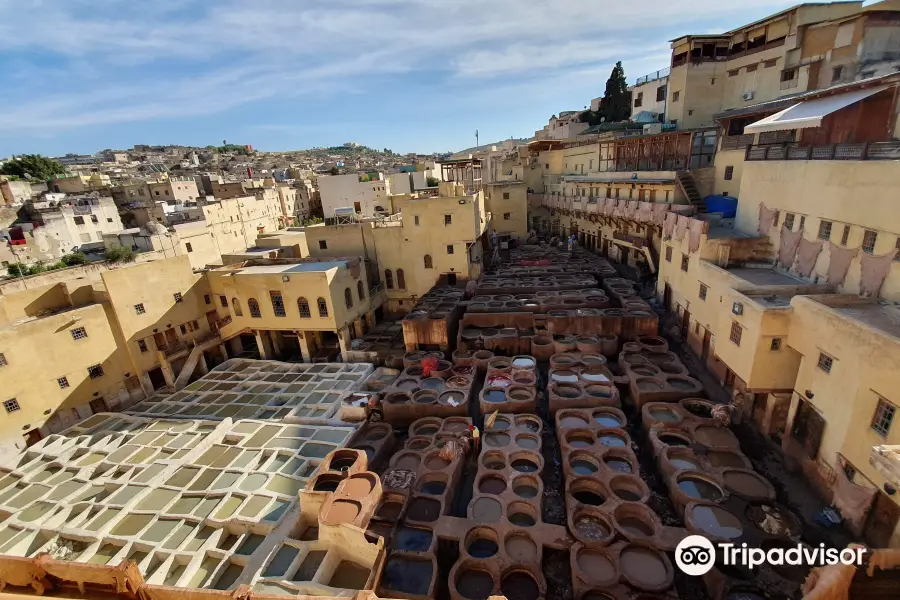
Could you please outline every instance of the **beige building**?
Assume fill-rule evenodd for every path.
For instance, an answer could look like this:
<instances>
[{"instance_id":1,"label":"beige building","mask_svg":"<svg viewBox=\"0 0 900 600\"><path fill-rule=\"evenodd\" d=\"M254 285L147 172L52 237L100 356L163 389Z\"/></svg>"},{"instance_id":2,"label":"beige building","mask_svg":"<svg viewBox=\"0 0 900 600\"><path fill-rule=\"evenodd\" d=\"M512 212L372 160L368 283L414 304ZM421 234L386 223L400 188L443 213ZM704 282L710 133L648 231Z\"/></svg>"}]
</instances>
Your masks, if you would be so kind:
<instances>
[{"instance_id":1,"label":"beige building","mask_svg":"<svg viewBox=\"0 0 900 600\"><path fill-rule=\"evenodd\" d=\"M0 199L3 205L12 206L20 206L32 197L32 187L30 183L25 181L4 180L0 182Z\"/></svg>"},{"instance_id":2,"label":"beige building","mask_svg":"<svg viewBox=\"0 0 900 600\"><path fill-rule=\"evenodd\" d=\"M94 172L88 175L75 175L66 177L54 178L47 183L50 191L57 193L80 194L110 187L111 181L108 175L97 172Z\"/></svg>"},{"instance_id":3,"label":"beige building","mask_svg":"<svg viewBox=\"0 0 900 600\"><path fill-rule=\"evenodd\" d=\"M817 90L785 102L769 103L723 116L723 129L734 119L741 119L743 147L716 155L717 183L720 161L740 156L739 201L732 228L710 226L693 247L691 236L675 231L663 241L658 293L665 307L678 315L683 337L728 388L744 395L744 413L759 423L764 431L779 436L786 451L795 457L827 498L846 474L868 499L858 530L873 547L900 546L900 502L886 490L900 486L899 429L893 421L900 399L896 364L900 343L895 303L900 300L900 270L896 259L900 243L900 215L895 208L896 190L900 184L897 96L900 76L893 75Z\"/></svg>"},{"instance_id":4,"label":"beige building","mask_svg":"<svg viewBox=\"0 0 900 600\"><path fill-rule=\"evenodd\" d=\"M350 174L329 176L322 175L317 179L324 217L330 218L334 216L336 209L345 208L352 209L358 214L364 217L373 217L377 213L387 213L388 197L391 193L389 181L385 180L381 172L365 175Z\"/></svg>"},{"instance_id":5,"label":"beige building","mask_svg":"<svg viewBox=\"0 0 900 600\"><path fill-rule=\"evenodd\" d=\"M631 89L632 106L631 115L632 120L636 119L641 113L649 113L658 116L658 120L663 121L666 115L668 80L669 69L667 68L638 78L635 85Z\"/></svg>"}]
</instances>

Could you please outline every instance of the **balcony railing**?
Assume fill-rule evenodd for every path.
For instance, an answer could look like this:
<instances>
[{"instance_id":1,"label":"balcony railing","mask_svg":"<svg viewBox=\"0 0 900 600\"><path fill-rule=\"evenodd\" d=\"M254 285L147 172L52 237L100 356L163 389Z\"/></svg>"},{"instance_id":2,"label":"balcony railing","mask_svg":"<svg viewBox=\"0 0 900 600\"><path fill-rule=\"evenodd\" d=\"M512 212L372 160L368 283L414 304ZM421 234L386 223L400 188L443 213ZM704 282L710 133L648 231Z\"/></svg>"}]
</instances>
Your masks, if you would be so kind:
<instances>
[{"instance_id":1,"label":"balcony railing","mask_svg":"<svg viewBox=\"0 0 900 600\"><path fill-rule=\"evenodd\" d=\"M635 85L639 85L666 77L670 74L670 68L665 68L649 74L638 78Z\"/></svg>"},{"instance_id":2,"label":"balcony railing","mask_svg":"<svg viewBox=\"0 0 900 600\"><path fill-rule=\"evenodd\" d=\"M839 144L820 146L776 145L762 146L756 145L747 147L746 161L785 160L893 160L900 159L900 142L879 142L871 143Z\"/></svg>"},{"instance_id":3,"label":"balcony railing","mask_svg":"<svg viewBox=\"0 0 900 600\"><path fill-rule=\"evenodd\" d=\"M188 349L187 344L180 342L166 346L163 351L165 356L168 358L175 355Z\"/></svg>"},{"instance_id":4,"label":"balcony railing","mask_svg":"<svg viewBox=\"0 0 900 600\"><path fill-rule=\"evenodd\" d=\"M794 77L794 78L780 82L780 90L785 90L797 87L799 79L798 77Z\"/></svg>"},{"instance_id":5,"label":"balcony railing","mask_svg":"<svg viewBox=\"0 0 900 600\"><path fill-rule=\"evenodd\" d=\"M637 248L643 248L649 246L647 239L644 237L615 231L613 234L613 238L620 241L626 242Z\"/></svg>"},{"instance_id":6,"label":"balcony railing","mask_svg":"<svg viewBox=\"0 0 900 600\"><path fill-rule=\"evenodd\" d=\"M723 137L721 149L724 150L732 150L745 148L753 144L754 136L750 134L743 135L735 135Z\"/></svg>"}]
</instances>

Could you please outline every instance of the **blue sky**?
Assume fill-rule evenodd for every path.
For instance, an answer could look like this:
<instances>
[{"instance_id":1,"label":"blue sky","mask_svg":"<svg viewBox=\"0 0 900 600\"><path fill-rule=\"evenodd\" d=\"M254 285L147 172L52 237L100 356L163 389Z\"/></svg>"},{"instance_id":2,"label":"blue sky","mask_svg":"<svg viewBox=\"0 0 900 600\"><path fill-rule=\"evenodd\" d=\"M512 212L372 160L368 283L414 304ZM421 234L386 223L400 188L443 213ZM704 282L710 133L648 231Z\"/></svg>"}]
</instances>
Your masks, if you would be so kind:
<instances>
[{"instance_id":1,"label":"blue sky","mask_svg":"<svg viewBox=\"0 0 900 600\"><path fill-rule=\"evenodd\" d=\"M628 81L668 65L670 39L683 34L725 31L786 8L792 3L773 0L259 0L153 0L0 0L0 156L36 152L55 156L66 152L93 153L106 148L127 148L137 143L198 145L247 142L264 151L335 145L350 141L401 152L453 151L474 145L474 130L479 129L482 142L533 135L555 113L582 108L602 93L614 61L622 59Z\"/></svg>"}]
</instances>

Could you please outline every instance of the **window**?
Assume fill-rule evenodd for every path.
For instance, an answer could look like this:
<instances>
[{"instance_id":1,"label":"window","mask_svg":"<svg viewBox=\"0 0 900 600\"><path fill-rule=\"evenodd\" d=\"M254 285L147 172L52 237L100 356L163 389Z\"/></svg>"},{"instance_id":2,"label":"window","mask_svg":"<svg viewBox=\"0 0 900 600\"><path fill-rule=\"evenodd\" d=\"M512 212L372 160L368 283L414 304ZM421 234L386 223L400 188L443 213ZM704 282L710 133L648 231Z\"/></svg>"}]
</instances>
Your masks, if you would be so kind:
<instances>
[{"instance_id":1,"label":"window","mask_svg":"<svg viewBox=\"0 0 900 600\"><path fill-rule=\"evenodd\" d=\"M452 215L444 215L444 225L451 225L452 223Z\"/></svg>"},{"instance_id":2,"label":"window","mask_svg":"<svg viewBox=\"0 0 900 600\"><path fill-rule=\"evenodd\" d=\"M309 304L306 298L302 297L297 300L299 314L301 318L311 318L311 313Z\"/></svg>"},{"instance_id":3,"label":"window","mask_svg":"<svg viewBox=\"0 0 900 600\"><path fill-rule=\"evenodd\" d=\"M137 344L140 351L141 352L143 353L148 351L148 349L146 341L142 339L143 340L138 340Z\"/></svg>"},{"instance_id":4,"label":"window","mask_svg":"<svg viewBox=\"0 0 900 600\"><path fill-rule=\"evenodd\" d=\"M780 338L773 338L770 343L770 350L773 351L777 351L781 349L782 345L782 339Z\"/></svg>"},{"instance_id":5,"label":"window","mask_svg":"<svg viewBox=\"0 0 900 600\"><path fill-rule=\"evenodd\" d=\"M88 337L86 331L84 327L78 327L70 330L72 336L74 340L84 339Z\"/></svg>"},{"instance_id":6,"label":"window","mask_svg":"<svg viewBox=\"0 0 900 600\"><path fill-rule=\"evenodd\" d=\"M665 252L665 259L668 263L672 261L672 251L673 251L671 246L667 246Z\"/></svg>"},{"instance_id":7,"label":"window","mask_svg":"<svg viewBox=\"0 0 900 600\"><path fill-rule=\"evenodd\" d=\"M788 82L793 80L796 78L797 70L795 69L788 69L781 72L781 82Z\"/></svg>"},{"instance_id":8,"label":"window","mask_svg":"<svg viewBox=\"0 0 900 600\"><path fill-rule=\"evenodd\" d=\"M91 238L89 233L82 233L81 235L80 233L80 238L83 243L89 243L91 242Z\"/></svg>"},{"instance_id":9,"label":"window","mask_svg":"<svg viewBox=\"0 0 900 600\"><path fill-rule=\"evenodd\" d=\"M780 215L780 211L776 210L773 222L773 224L776 228L778 226L779 222Z\"/></svg>"},{"instance_id":10,"label":"window","mask_svg":"<svg viewBox=\"0 0 900 600\"><path fill-rule=\"evenodd\" d=\"M235 316L242 317L243 315L241 306L239 301L236 297L232 299L232 305Z\"/></svg>"},{"instance_id":11,"label":"window","mask_svg":"<svg viewBox=\"0 0 900 600\"><path fill-rule=\"evenodd\" d=\"M286 317L286 313L285 306L283 300L282 294L277 291L270 291L269 293L273 311L276 317Z\"/></svg>"},{"instance_id":12,"label":"window","mask_svg":"<svg viewBox=\"0 0 900 600\"><path fill-rule=\"evenodd\" d=\"M841 243L842 247L847 245L850 231L850 227L849 225L845 225L843 231L841 239Z\"/></svg>"},{"instance_id":13,"label":"window","mask_svg":"<svg viewBox=\"0 0 900 600\"><path fill-rule=\"evenodd\" d=\"M431 255L426 254L424 257L424 268L428 269L432 269L433 267L433 261Z\"/></svg>"},{"instance_id":14,"label":"window","mask_svg":"<svg viewBox=\"0 0 900 600\"><path fill-rule=\"evenodd\" d=\"M795 215L791 213L787 213L785 216L784 227L789 230L793 230L794 221L795 219Z\"/></svg>"},{"instance_id":15,"label":"window","mask_svg":"<svg viewBox=\"0 0 900 600\"><path fill-rule=\"evenodd\" d=\"M777 63L777 59L772 59L771 60L767 60L763 63L765 68L770 68L776 66Z\"/></svg>"},{"instance_id":16,"label":"window","mask_svg":"<svg viewBox=\"0 0 900 600\"><path fill-rule=\"evenodd\" d=\"M732 69L734 70L729 70L727 73L728 77L734 77L738 75L739 73L739 69Z\"/></svg>"},{"instance_id":17,"label":"window","mask_svg":"<svg viewBox=\"0 0 900 600\"><path fill-rule=\"evenodd\" d=\"M181 324L179 327L182 335L186 335L188 331L187 332L187 328L185 324Z\"/></svg>"},{"instance_id":18,"label":"window","mask_svg":"<svg viewBox=\"0 0 900 600\"><path fill-rule=\"evenodd\" d=\"M13 398L3 402L3 406L7 413L11 413L20 410L19 404L15 398Z\"/></svg>"},{"instance_id":19,"label":"window","mask_svg":"<svg viewBox=\"0 0 900 600\"><path fill-rule=\"evenodd\" d=\"M393 276L392 272L389 268L385 272L385 284L387 289L394 289Z\"/></svg>"},{"instance_id":20,"label":"window","mask_svg":"<svg viewBox=\"0 0 900 600\"><path fill-rule=\"evenodd\" d=\"M418 215L414 216L414 222L415 226L419 226L420 224L420 219Z\"/></svg>"},{"instance_id":21,"label":"window","mask_svg":"<svg viewBox=\"0 0 900 600\"><path fill-rule=\"evenodd\" d=\"M746 69L747 73L754 72L758 69L758 64L751 64L753 65L748 65L747 64Z\"/></svg>"},{"instance_id":22,"label":"window","mask_svg":"<svg viewBox=\"0 0 900 600\"><path fill-rule=\"evenodd\" d=\"M731 181L731 180L734 176L734 167L725 167L725 181Z\"/></svg>"},{"instance_id":23,"label":"window","mask_svg":"<svg viewBox=\"0 0 900 600\"><path fill-rule=\"evenodd\" d=\"M830 221L826 221L822 220L824 221L820 221L818 233L818 239L829 241L830 240L832 227L832 223Z\"/></svg>"},{"instance_id":24,"label":"window","mask_svg":"<svg viewBox=\"0 0 900 600\"><path fill-rule=\"evenodd\" d=\"M832 83L836 83L840 81L843 73L843 66L837 66L832 69Z\"/></svg>"},{"instance_id":25,"label":"window","mask_svg":"<svg viewBox=\"0 0 900 600\"><path fill-rule=\"evenodd\" d=\"M209 295L204 295L204 301L207 305L211 304L211 296Z\"/></svg>"},{"instance_id":26,"label":"window","mask_svg":"<svg viewBox=\"0 0 900 600\"><path fill-rule=\"evenodd\" d=\"M882 437L886 437L890 429L896 408L893 404L880 397L872 422L872 429Z\"/></svg>"},{"instance_id":27,"label":"window","mask_svg":"<svg viewBox=\"0 0 900 600\"><path fill-rule=\"evenodd\" d=\"M700 283L699 292L699 296L700 300L705 301L707 298L708 290L708 286L704 284Z\"/></svg>"},{"instance_id":28,"label":"window","mask_svg":"<svg viewBox=\"0 0 900 600\"><path fill-rule=\"evenodd\" d=\"M248 307L250 314L251 318L261 318L261 313L258 301L251 297L248 301Z\"/></svg>"},{"instance_id":29,"label":"window","mask_svg":"<svg viewBox=\"0 0 900 600\"><path fill-rule=\"evenodd\" d=\"M817 366L823 371L830 374L833 364L833 358L823 353L820 353L818 360Z\"/></svg>"},{"instance_id":30,"label":"window","mask_svg":"<svg viewBox=\"0 0 900 600\"><path fill-rule=\"evenodd\" d=\"M140 315L141 314L145 314L145 308L143 303L139 303L134 305L134 309L136 314Z\"/></svg>"},{"instance_id":31,"label":"window","mask_svg":"<svg viewBox=\"0 0 900 600\"><path fill-rule=\"evenodd\" d=\"M869 254L873 254L877 238L877 232L869 230L865 230L863 241L862 245L863 251Z\"/></svg>"},{"instance_id":32,"label":"window","mask_svg":"<svg viewBox=\"0 0 900 600\"><path fill-rule=\"evenodd\" d=\"M510 197L510 196L509 192L504 192L503 194L503 198L504 200L508 200Z\"/></svg>"},{"instance_id":33,"label":"window","mask_svg":"<svg viewBox=\"0 0 900 600\"><path fill-rule=\"evenodd\" d=\"M159 196L160 195L158 189L156 192L155 190L155 195Z\"/></svg>"},{"instance_id":34,"label":"window","mask_svg":"<svg viewBox=\"0 0 900 600\"><path fill-rule=\"evenodd\" d=\"M714 79L716 78L711 78L710 81L710 85L715 85L716 80Z\"/></svg>"},{"instance_id":35,"label":"window","mask_svg":"<svg viewBox=\"0 0 900 600\"><path fill-rule=\"evenodd\" d=\"M319 249L323 249L321 250L327 249L327 241L325 240L319 240Z\"/></svg>"},{"instance_id":36,"label":"window","mask_svg":"<svg viewBox=\"0 0 900 600\"><path fill-rule=\"evenodd\" d=\"M643 92L639 92L636 97L634 102L634 106L637 108L642 106Z\"/></svg>"},{"instance_id":37,"label":"window","mask_svg":"<svg viewBox=\"0 0 900 600\"><path fill-rule=\"evenodd\" d=\"M74 219L74 223L77 225L84 225L85 223L84 218L81 216L75 216Z\"/></svg>"},{"instance_id":38,"label":"window","mask_svg":"<svg viewBox=\"0 0 900 600\"><path fill-rule=\"evenodd\" d=\"M405 290L406 288L405 279L405 275L403 269L397 269L396 273L397 277L397 285L398 289Z\"/></svg>"},{"instance_id":39,"label":"window","mask_svg":"<svg viewBox=\"0 0 900 600\"><path fill-rule=\"evenodd\" d=\"M731 328L730 335L730 339L735 345L740 346L741 339L742 333L742 328L739 323L733 321Z\"/></svg>"},{"instance_id":40,"label":"window","mask_svg":"<svg viewBox=\"0 0 900 600\"><path fill-rule=\"evenodd\" d=\"M109 223L112 223L113 221L113 219L111 218L107 218L107 222Z\"/></svg>"},{"instance_id":41,"label":"window","mask_svg":"<svg viewBox=\"0 0 900 600\"><path fill-rule=\"evenodd\" d=\"M324 298L318 298L317 302L319 315L321 317L328 317L328 309L327 304Z\"/></svg>"},{"instance_id":42,"label":"window","mask_svg":"<svg viewBox=\"0 0 900 600\"><path fill-rule=\"evenodd\" d=\"M805 226L805 218L807 218L803 215L801 215L800 218L799 226L799 230L803 230Z\"/></svg>"},{"instance_id":43,"label":"window","mask_svg":"<svg viewBox=\"0 0 900 600\"><path fill-rule=\"evenodd\" d=\"M91 215L91 219L92 223L98 223L99 221L97 216L95 215Z\"/></svg>"},{"instance_id":44,"label":"window","mask_svg":"<svg viewBox=\"0 0 900 600\"><path fill-rule=\"evenodd\" d=\"M674 93L673 91L672 101L674 102L678 102L680 99L680 91L675 91Z\"/></svg>"},{"instance_id":45,"label":"window","mask_svg":"<svg viewBox=\"0 0 900 600\"><path fill-rule=\"evenodd\" d=\"M223 295L219 295L220 306L223 308L227 308L228 304L227 297Z\"/></svg>"},{"instance_id":46,"label":"window","mask_svg":"<svg viewBox=\"0 0 900 600\"><path fill-rule=\"evenodd\" d=\"M57 381L58 384L60 389L65 389L69 387L69 383L67 379L67 377L63 376L58 378Z\"/></svg>"},{"instance_id":47,"label":"window","mask_svg":"<svg viewBox=\"0 0 900 600\"><path fill-rule=\"evenodd\" d=\"M451 243L451 245L447 245L446 250L448 255L450 255L454 254L454 247Z\"/></svg>"},{"instance_id":48,"label":"window","mask_svg":"<svg viewBox=\"0 0 900 600\"><path fill-rule=\"evenodd\" d=\"M509 212L503 214L503 219L506 220L511 220L511 213L507 213Z\"/></svg>"},{"instance_id":49,"label":"window","mask_svg":"<svg viewBox=\"0 0 900 600\"><path fill-rule=\"evenodd\" d=\"M690 116L694 114L694 111L693 110L689 110L688 112L688 116Z\"/></svg>"},{"instance_id":50,"label":"window","mask_svg":"<svg viewBox=\"0 0 900 600\"><path fill-rule=\"evenodd\" d=\"M351 289L347 287L344 292L346 308L352 309L353 305L353 301Z\"/></svg>"},{"instance_id":51,"label":"window","mask_svg":"<svg viewBox=\"0 0 900 600\"><path fill-rule=\"evenodd\" d=\"M183 298L181 292L177 292L173 294L174 300L177 304L183 301Z\"/></svg>"},{"instance_id":52,"label":"window","mask_svg":"<svg viewBox=\"0 0 900 600\"><path fill-rule=\"evenodd\" d=\"M665 101L667 88L665 87L667 86L661 86L657 89L656 98L656 102L661 102Z\"/></svg>"},{"instance_id":53,"label":"window","mask_svg":"<svg viewBox=\"0 0 900 600\"><path fill-rule=\"evenodd\" d=\"M103 376L104 374L102 366L99 364L94 365L87 368L90 379L96 379Z\"/></svg>"},{"instance_id":54,"label":"window","mask_svg":"<svg viewBox=\"0 0 900 600\"><path fill-rule=\"evenodd\" d=\"M3 353L0 353L0 367L9 365Z\"/></svg>"},{"instance_id":55,"label":"window","mask_svg":"<svg viewBox=\"0 0 900 600\"><path fill-rule=\"evenodd\" d=\"M357 294L360 301L363 301L365 298L365 291L364 286L362 281L361 280L357 282Z\"/></svg>"},{"instance_id":56,"label":"window","mask_svg":"<svg viewBox=\"0 0 900 600\"><path fill-rule=\"evenodd\" d=\"M193 252L191 243L187 242L186 242L185 246L188 253L189 253Z\"/></svg>"},{"instance_id":57,"label":"window","mask_svg":"<svg viewBox=\"0 0 900 600\"><path fill-rule=\"evenodd\" d=\"M681 269L682 271L687 272L689 267L689 258L687 254L683 254L682 256Z\"/></svg>"}]
</instances>

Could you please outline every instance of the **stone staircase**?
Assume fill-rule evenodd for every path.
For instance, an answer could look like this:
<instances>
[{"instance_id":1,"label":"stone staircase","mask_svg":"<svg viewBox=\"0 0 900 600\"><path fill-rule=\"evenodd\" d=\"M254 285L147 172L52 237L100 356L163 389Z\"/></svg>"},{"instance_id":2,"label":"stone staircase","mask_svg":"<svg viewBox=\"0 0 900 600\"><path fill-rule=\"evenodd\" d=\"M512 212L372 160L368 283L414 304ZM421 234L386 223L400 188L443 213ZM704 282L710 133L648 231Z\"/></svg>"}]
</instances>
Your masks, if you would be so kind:
<instances>
[{"instance_id":1,"label":"stone staircase","mask_svg":"<svg viewBox=\"0 0 900 600\"><path fill-rule=\"evenodd\" d=\"M691 205L695 206L699 214L700 213L706 212L704 204L693 177L690 171L676 171L676 178L679 186Z\"/></svg>"}]
</instances>

